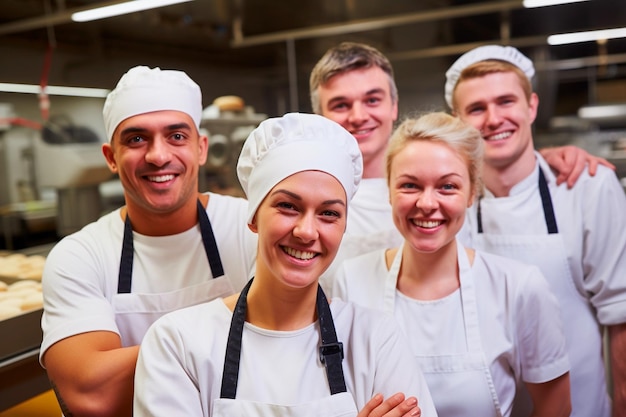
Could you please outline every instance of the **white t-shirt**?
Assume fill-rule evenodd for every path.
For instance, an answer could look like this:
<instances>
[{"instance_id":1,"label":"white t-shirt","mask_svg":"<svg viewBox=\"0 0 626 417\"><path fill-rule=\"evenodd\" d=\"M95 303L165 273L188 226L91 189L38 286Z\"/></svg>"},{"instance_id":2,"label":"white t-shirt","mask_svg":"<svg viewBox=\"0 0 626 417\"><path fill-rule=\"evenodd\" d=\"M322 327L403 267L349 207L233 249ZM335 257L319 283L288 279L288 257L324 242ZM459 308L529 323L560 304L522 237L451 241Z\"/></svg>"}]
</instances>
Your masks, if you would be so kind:
<instances>
[{"instance_id":1,"label":"white t-shirt","mask_svg":"<svg viewBox=\"0 0 626 417\"><path fill-rule=\"evenodd\" d=\"M478 314L478 320L482 345L504 416L510 415L517 382L542 383L556 378L570 370L558 304L546 281L537 268L494 255L477 252L472 268ZM460 289L439 300L421 301L409 298L396 290L394 315L408 338L415 355L450 355L467 351ZM384 251L378 251L346 261L340 269L333 289L335 296L367 307L384 310L385 283L388 275ZM458 395L460 399L462 393L437 392L431 393L437 407L437 398L445 398L450 402L450 395ZM459 400L464 402L468 415L472 415L471 401ZM438 409L440 417L446 416Z\"/></svg>"},{"instance_id":2,"label":"white t-shirt","mask_svg":"<svg viewBox=\"0 0 626 417\"><path fill-rule=\"evenodd\" d=\"M91 331L109 331L119 333L112 301L117 292L124 225L118 209L61 240L48 255L43 274L44 310L42 321L43 337L40 356L54 343L67 337ZM199 224L190 229L177 235L155 237L142 235L134 232L134 258L132 278L132 293L167 293L210 280L212 276L201 236ZM256 252L256 235L249 230L246 223L247 203L244 199L210 193L207 213L211 223L224 269L235 291L241 290L253 272ZM141 340L143 334L128 335L122 339Z\"/></svg>"},{"instance_id":3,"label":"white t-shirt","mask_svg":"<svg viewBox=\"0 0 626 417\"><path fill-rule=\"evenodd\" d=\"M220 299L174 312L159 319L148 331L141 346L136 372L134 416L211 416L213 399L219 398L226 348L232 313ZM429 392L422 374L393 318L335 299L330 305L338 340L343 343L345 355L343 367L347 390L353 397L358 410L377 393L382 393L386 397L400 391L417 397L424 417L436 415ZM271 331L245 323L243 333L240 367L236 399L283 405L299 405L330 396L330 392L325 369L319 359L320 332L317 322L299 330L291 331Z\"/></svg>"}]
</instances>

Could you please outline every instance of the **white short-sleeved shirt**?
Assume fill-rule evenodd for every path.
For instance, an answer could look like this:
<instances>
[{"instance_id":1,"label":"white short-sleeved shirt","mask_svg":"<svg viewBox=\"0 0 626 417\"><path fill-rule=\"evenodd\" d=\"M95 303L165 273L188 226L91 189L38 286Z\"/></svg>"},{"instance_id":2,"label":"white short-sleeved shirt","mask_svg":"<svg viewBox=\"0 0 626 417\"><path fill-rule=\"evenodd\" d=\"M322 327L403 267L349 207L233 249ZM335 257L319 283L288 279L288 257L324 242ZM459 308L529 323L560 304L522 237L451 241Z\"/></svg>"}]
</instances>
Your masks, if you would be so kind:
<instances>
[{"instance_id":1,"label":"white short-sleeved shirt","mask_svg":"<svg viewBox=\"0 0 626 417\"><path fill-rule=\"evenodd\" d=\"M161 318L150 328L141 345L136 374L134 416L211 416L213 399L219 398L226 348L232 313L220 299L174 312ZM386 397L400 391L417 397L424 417L436 415L424 378L393 317L334 299L330 305L338 340L343 343L345 355L343 367L347 390L353 397L358 410L377 393L382 393ZM325 369L319 359L320 334L317 322L296 331L271 331L254 326L246 322L244 326L237 392L237 399L282 405L299 405L330 396L330 392Z\"/></svg>"},{"instance_id":2,"label":"white short-sleeved shirt","mask_svg":"<svg viewBox=\"0 0 626 417\"><path fill-rule=\"evenodd\" d=\"M62 239L48 255L43 274L44 310L42 321L43 337L40 356L53 344L67 337L91 331L110 331L120 334L111 301L117 293L118 281L124 226L119 209L108 214L77 232ZM150 293L166 293L207 281L212 277L202 240L199 225L176 235L155 237L142 235L134 232L133 292ZM247 227L247 200L210 193L207 213L211 223L224 269L235 291L241 290L253 271L256 252L256 236ZM132 335L131 340L141 340L142 335Z\"/></svg>"},{"instance_id":3,"label":"white short-sleeved shirt","mask_svg":"<svg viewBox=\"0 0 626 417\"><path fill-rule=\"evenodd\" d=\"M569 370L569 364L558 304L538 268L498 256L477 252L472 267L482 347L488 364L502 410L505 416L510 414L517 382L541 383L557 378ZM460 289L437 301L421 301L409 298L396 290L394 315L409 339L410 345L416 355L441 355L462 353L467 350ZM384 310L385 283L388 273L384 250L364 255L344 262L334 283L334 293L336 297L369 307ZM432 392L435 403L439 396L450 396L449 392L440 393Z\"/></svg>"}]
</instances>

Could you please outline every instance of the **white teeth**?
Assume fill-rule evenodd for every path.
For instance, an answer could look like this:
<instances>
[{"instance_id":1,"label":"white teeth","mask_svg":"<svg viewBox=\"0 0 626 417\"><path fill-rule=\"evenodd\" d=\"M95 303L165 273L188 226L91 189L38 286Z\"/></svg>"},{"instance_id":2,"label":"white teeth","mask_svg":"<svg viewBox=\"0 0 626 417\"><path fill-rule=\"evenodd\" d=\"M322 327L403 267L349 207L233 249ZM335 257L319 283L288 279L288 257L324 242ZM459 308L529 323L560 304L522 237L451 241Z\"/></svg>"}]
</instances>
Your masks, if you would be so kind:
<instances>
[{"instance_id":1,"label":"white teeth","mask_svg":"<svg viewBox=\"0 0 626 417\"><path fill-rule=\"evenodd\" d=\"M504 132L489 137L488 140L492 141L496 141L505 139L511 136L513 134L510 132Z\"/></svg>"},{"instance_id":2,"label":"white teeth","mask_svg":"<svg viewBox=\"0 0 626 417\"><path fill-rule=\"evenodd\" d=\"M306 252L287 247L283 247L284 251L291 256L302 260L308 260L313 258L316 254L313 252Z\"/></svg>"},{"instance_id":3,"label":"white teeth","mask_svg":"<svg viewBox=\"0 0 626 417\"><path fill-rule=\"evenodd\" d=\"M414 224L419 227L428 228L434 228L442 224L444 222L440 221L432 221L434 220L427 221L423 221L413 220L413 224Z\"/></svg>"},{"instance_id":4,"label":"white teeth","mask_svg":"<svg viewBox=\"0 0 626 417\"><path fill-rule=\"evenodd\" d=\"M170 175L172 174L168 175L152 176L148 176L148 179L153 182L161 183L162 182L166 182L171 180L174 179L174 175Z\"/></svg>"}]
</instances>

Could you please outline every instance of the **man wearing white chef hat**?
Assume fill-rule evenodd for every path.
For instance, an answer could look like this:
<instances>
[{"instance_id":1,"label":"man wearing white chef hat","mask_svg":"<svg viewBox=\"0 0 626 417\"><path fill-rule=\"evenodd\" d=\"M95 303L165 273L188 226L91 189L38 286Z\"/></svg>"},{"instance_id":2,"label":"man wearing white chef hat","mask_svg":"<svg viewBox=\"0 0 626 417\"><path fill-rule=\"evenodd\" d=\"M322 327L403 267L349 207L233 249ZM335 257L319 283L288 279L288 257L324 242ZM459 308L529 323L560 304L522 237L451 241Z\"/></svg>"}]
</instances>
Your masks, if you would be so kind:
<instances>
[{"instance_id":1,"label":"man wearing white chef hat","mask_svg":"<svg viewBox=\"0 0 626 417\"><path fill-rule=\"evenodd\" d=\"M106 99L103 114L108 143L103 144L102 150L111 171L118 175L123 186L126 205L60 241L49 254L43 277L44 307L42 326L44 334L40 355L65 414L76 416L130 416L132 412L133 378L139 345L148 327L158 318L168 312L240 291L253 269L257 238L246 226L247 200L198 191L198 170L207 158L208 138L199 133L202 104L200 87L183 72L140 66L129 69Z\"/></svg>"},{"instance_id":2,"label":"man wearing white chef hat","mask_svg":"<svg viewBox=\"0 0 626 417\"><path fill-rule=\"evenodd\" d=\"M539 98L532 90L531 80L534 74L533 63L515 48L490 45L471 50L459 58L446 73L445 98L455 114L481 131L486 146L483 171L484 195L469 211L465 225L473 247L537 265L542 271L560 302L571 365L572 416L589 417L607 417L611 415L611 405L606 386L602 350L603 326L608 328L612 377L614 388L613 417L625 415L626 411L626 283L624 276L626 266L626 197L614 173L601 165L593 178L585 172L571 189L557 183L555 176L546 162L533 148L532 125L537 114Z\"/></svg>"}]
</instances>

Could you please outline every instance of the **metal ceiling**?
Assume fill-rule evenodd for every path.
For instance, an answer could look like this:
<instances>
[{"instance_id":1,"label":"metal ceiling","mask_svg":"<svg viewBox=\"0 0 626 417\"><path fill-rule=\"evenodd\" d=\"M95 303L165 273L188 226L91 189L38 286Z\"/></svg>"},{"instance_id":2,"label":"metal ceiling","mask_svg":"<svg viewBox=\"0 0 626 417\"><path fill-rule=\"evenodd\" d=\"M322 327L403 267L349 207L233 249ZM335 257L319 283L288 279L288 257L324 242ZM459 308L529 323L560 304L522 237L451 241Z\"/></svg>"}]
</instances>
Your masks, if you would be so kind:
<instances>
[{"instance_id":1,"label":"metal ceiling","mask_svg":"<svg viewBox=\"0 0 626 417\"><path fill-rule=\"evenodd\" d=\"M69 19L73 11L120 1L84 0L1 0L0 5L0 52L5 48L40 51L47 45L89 60L92 66L100 64L110 66L117 61L153 62L164 59L200 63L212 68L258 74L262 76L289 76L292 100L297 100L297 90L306 93L308 72L327 48L343 40L367 42L381 49L400 70L399 75L425 76L420 72L446 67L460 54L474 46L487 43L512 44L536 60L538 71L559 71L547 79L553 82L586 83L579 94L590 96L590 84L607 79L622 80L626 78L626 40L611 40L603 44L593 43L554 47L546 46L546 36L555 33L618 27L626 25L626 0L591 0L586 2L524 10L521 0L281 0L201 0L93 22L75 23ZM91 82L92 86L110 87L112 81L101 76ZM9 75L15 83L18 75L0 66L0 81Z\"/></svg>"}]
</instances>

